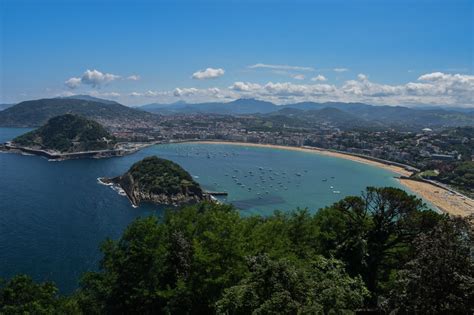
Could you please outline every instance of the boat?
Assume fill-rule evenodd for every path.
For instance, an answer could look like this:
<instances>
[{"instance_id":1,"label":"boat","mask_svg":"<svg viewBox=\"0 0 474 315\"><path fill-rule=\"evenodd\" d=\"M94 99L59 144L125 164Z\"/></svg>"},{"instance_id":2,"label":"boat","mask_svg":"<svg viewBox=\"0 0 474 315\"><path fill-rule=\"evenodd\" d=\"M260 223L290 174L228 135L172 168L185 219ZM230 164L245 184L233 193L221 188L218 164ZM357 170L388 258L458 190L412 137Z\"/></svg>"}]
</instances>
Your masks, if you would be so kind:
<instances>
[{"instance_id":1,"label":"boat","mask_svg":"<svg viewBox=\"0 0 474 315\"><path fill-rule=\"evenodd\" d=\"M334 190L333 193L338 194L342 193L341 192L337 190Z\"/></svg>"}]
</instances>

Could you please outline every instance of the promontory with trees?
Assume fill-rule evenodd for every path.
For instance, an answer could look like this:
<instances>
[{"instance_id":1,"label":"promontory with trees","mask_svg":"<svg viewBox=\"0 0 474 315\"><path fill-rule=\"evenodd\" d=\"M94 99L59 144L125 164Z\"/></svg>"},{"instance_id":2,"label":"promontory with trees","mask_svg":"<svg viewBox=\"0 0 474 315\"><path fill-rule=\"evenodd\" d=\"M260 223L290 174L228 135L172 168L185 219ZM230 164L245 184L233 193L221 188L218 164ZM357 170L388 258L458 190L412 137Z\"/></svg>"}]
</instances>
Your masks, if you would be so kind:
<instances>
[{"instance_id":1,"label":"promontory with trees","mask_svg":"<svg viewBox=\"0 0 474 315\"><path fill-rule=\"evenodd\" d=\"M53 283L36 283L26 276L17 276L0 284L0 314L352 314L357 312L379 314L472 314L474 307L474 264L472 258L473 231L471 219L442 215L427 209L420 199L396 188L368 188L361 196L350 196L313 214L301 209L289 213L277 212L268 217L256 216L243 217L233 206L206 202L184 207L178 211L168 211L164 217L151 216L135 220L118 240L106 240L101 247L103 255L99 270L84 274L76 292L69 296L61 296Z\"/></svg>"},{"instance_id":2,"label":"promontory with trees","mask_svg":"<svg viewBox=\"0 0 474 315\"><path fill-rule=\"evenodd\" d=\"M111 183L120 186L125 192L133 205L138 206L142 201L146 201L160 204L177 205L188 204L206 200L207 198L200 186L197 182L193 180L192 176L179 165L171 161L159 158L155 156L150 156L136 163L123 175L113 178L101 178L100 180L105 183Z\"/></svg>"},{"instance_id":3,"label":"promontory with trees","mask_svg":"<svg viewBox=\"0 0 474 315\"><path fill-rule=\"evenodd\" d=\"M16 145L33 149L49 151L54 151L62 153L69 153L87 151L113 149L116 142L114 137L102 126L98 123L92 120L73 114L66 114L50 118L48 122L41 127L13 139L12 143Z\"/></svg>"},{"instance_id":4,"label":"promontory with trees","mask_svg":"<svg viewBox=\"0 0 474 315\"><path fill-rule=\"evenodd\" d=\"M101 158L115 156L120 156L134 152L144 146L138 144L134 145L130 144L121 145L117 143L116 137L110 134L102 125L95 121L75 114L63 114L49 119L44 125L39 128L26 133L15 138L11 141L4 144L0 145L0 150L5 151L25 153L40 155L52 159L93 158Z\"/></svg>"}]
</instances>

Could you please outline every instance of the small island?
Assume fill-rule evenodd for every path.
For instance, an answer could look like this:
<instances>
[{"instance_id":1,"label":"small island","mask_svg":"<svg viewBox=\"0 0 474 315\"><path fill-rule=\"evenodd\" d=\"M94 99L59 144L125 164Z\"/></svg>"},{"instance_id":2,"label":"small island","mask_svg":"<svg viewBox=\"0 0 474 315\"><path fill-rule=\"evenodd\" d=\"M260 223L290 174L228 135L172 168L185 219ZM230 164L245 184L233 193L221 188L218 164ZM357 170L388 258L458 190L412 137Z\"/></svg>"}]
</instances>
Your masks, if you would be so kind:
<instances>
[{"instance_id":1,"label":"small island","mask_svg":"<svg viewBox=\"0 0 474 315\"><path fill-rule=\"evenodd\" d=\"M210 194L204 192L196 181L193 180L192 176L179 165L169 160L159 158L155 156L150 156L136 163L123 175L113 178L99 178L100 182L107 185L115 185L120 187L125 193L130 200L133 206L137 206L143 201L161 204L179 206L179 205L196 203L205 200L212 200Z\"/></svg>"},{"instance_id":2,"label":"small island","mask_svg":"<svg viewBox=\"0 0 474 315\"><path fill-rule=\"evenodd\" d=\"M50 118L46 124L39 128L17 137L1 146L2 150L6 151L39 155L55 160L59 160L79 158L102 158L114 156L120 156L134 152L141 147L137 146L129 146L125 147L117 143L116 139L100 124L95 121L73 114L67 114Z\"/></svg>"}]
</instances>

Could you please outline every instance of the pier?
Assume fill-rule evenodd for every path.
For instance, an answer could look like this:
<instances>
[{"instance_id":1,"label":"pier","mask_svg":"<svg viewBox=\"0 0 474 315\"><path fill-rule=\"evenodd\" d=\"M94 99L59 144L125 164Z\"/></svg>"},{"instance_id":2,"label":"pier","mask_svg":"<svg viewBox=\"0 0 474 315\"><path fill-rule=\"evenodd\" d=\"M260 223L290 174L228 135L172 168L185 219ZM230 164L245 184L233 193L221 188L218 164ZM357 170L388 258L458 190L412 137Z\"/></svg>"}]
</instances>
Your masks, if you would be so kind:
<instances>
[{"instance_id":1,"label":"pier","mask_svg":"<svg viewBox=\"0 0 474 315\"><path fill-rule=\"evenodd\" d=\"M211 191L207 191L203 193L206 193L204 194L215 196L227 196L228 194L228 192L221 192Z\"/></svg>"}]
</instances>

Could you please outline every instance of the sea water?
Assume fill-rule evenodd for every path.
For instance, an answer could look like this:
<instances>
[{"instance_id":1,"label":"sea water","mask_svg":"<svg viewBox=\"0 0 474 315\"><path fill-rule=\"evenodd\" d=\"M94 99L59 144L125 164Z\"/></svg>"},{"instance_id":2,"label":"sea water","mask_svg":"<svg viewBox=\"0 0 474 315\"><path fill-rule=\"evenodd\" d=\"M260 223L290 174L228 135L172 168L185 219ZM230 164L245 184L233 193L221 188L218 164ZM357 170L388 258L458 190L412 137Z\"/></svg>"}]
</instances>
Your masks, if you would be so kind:
<instances>
[{"instance_id":1,"label":"sea water","mask_svg":"<svg viewBox=\"0 0 474 315\"><path fill-rule=\"evenodd\" d=\"M235 205L242 215L270 215L275 209L290 211L299 208L308 208L312 213L349 195L358 195L368 186L390 186L401 187L392 172L365 164L318 154L270 148L216 144L185 143L152 146L131 155L106 159L89 159L52 162L40 157L6 153L0 154L0 278L7 278L19 273L29 274L36 280L53 280L65 294L78 287L78 280L83 272L97 269L101 257L99 246L105 238L117 239L129 223L137 217L163 213L165 208L145 203L134 209L127 198L120 195L109 186L98 184L97 177L112 177L124 173L134 163L148 156L154 155L177 162L193 176L207 191L228 192L228 196L219 200ZM0 142L4 142L29 130L22 128L0 128Z\"/></svg>"}]
</instances>

